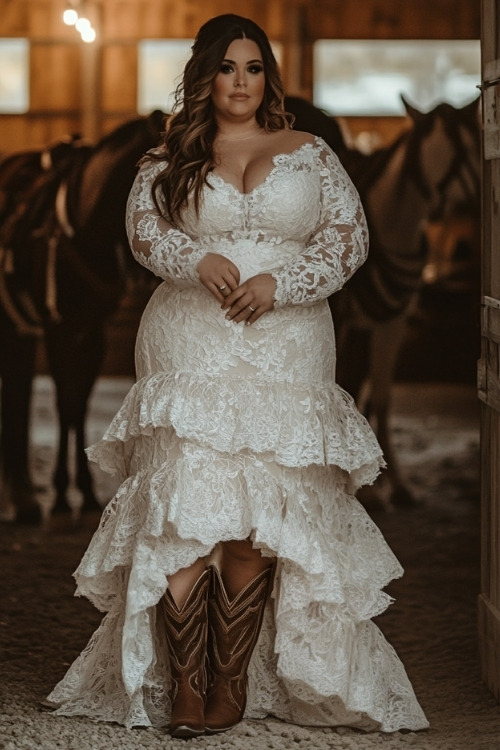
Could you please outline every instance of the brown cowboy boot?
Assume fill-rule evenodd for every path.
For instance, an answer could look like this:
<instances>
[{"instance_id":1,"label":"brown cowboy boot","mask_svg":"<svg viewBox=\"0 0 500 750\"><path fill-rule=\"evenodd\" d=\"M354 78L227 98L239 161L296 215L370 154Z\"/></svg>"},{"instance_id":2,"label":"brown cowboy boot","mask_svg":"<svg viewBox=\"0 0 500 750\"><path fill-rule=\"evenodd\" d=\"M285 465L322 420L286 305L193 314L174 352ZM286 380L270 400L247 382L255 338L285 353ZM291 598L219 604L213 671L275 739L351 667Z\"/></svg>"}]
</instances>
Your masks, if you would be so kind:
<instances>
[{"instance_id":1,"label":"brown cowboy boot","mask_svg":"<svg viewBox=\"0 0 500 750\"><path fill-rule=\"evenodd\" d=\"M182 738L194 737L203 734L205 730L204 719L204 711L206 684L207 602L211 573L209 567L202 574L193 587L183 607L179 610L168 589L162 599L164 612L172 682L172 710L170 726L170 732L173 737Z\"/></svg>"},{"instance_id":2,"label":"brown cowboy boot","mask_svg":"<svg viewBox=\"0 0 500 750\"><path fill-rule=\"evenodd\" d=\"M209 631L207 648L209 663L209 685L205 710L205 727L208 734L226 731L241 721L246 706L247 672L249 662L259 635L266 603L271 587L274 571L273 564L246 585L244 589L230 602L218 570L214 567L212 588L209 598L208 608L209 616Z\"/></svg>"}]
</instances>

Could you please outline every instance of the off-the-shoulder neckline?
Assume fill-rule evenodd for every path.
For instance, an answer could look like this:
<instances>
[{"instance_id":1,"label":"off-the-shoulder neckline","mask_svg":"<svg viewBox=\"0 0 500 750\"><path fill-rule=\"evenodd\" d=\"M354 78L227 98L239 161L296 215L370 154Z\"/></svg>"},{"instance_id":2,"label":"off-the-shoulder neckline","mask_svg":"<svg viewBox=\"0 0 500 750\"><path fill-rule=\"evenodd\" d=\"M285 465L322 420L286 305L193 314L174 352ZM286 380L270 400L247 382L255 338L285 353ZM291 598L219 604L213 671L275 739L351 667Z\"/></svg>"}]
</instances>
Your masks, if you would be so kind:
<instances>
[{"instance_id":1,"label":"off-the-shoulder neckline","mask_svg":"<svg viewBox=\"0 0 500 750\"><path fill-rule=\"evenodd\" d=\"M215 178L220 183L233 189L239 196L246 197L250 196L257 191L265 186L273 174L280 165L282 161L295 156L303 150L310 148L314 148L324 147L325 143L319 136L314 136L314 141L307 141L288 152L279 152L271 157L272 167L264 179L257 185L249 191L245 192L242 191L232 183L228 181L219 175L212 171L209 176L209 179Z\"/></svg>"}]
</instances>

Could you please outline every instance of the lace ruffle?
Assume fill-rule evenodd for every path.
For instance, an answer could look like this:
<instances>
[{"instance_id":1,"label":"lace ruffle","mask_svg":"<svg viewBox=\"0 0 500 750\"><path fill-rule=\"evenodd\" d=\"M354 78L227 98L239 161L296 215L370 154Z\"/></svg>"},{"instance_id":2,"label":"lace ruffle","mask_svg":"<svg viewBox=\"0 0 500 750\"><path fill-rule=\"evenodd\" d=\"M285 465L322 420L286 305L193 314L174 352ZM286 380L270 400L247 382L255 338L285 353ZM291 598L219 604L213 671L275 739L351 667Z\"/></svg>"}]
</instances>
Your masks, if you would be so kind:
<instances>
[{"instance_id":1,"label":"lace ruffle","mask_svg":"<svg viewBox=\"0 0 500 750\"><path fill-rule=\"evenodd\" d=\"M350 474L350 486L353 491L361 485L373 482L384 464L379 446L368 423L358 411L350 395L337 386L328 391L315 387L303 388L287 383L231 377L227 374L205 379L192 375L178 373L174 376L164 373L157 373L140 380L133 386L101 441L87 450L90 459L97 462L105 471L127 475L129 471L126 442L142 434L152 435L156 429L173 427L178 435L232 455L247 450L283 465L301 467L313 464L334 464Z\"/></svg>"},{"instance_id":2,"label":"lace ruffle","mask_svg":"<svg viewBox=\"0 0 500 750\"><path fill-rule=\"evenodd\" d=\"M165 725L169 715L168 697L169 676L156 626L156 605L166 589L166 576L211 552L222 538L250 538L266 554L279 558L274 595L250 670L250 691L246 716L274 715L300 724L343 724L391 731L403 727L419 729L427 725L399 660L369 618L381 613L392 600L381 589L393 578L402 575L401 567L361 505L345 491L345 474L334 467L290 468L262 461L251 454L232 457L179 438L172 432L163 436L162 447L168 457L163 463L158 458L158 440L146 435L137 440L131 462L150 467L128 478L104 513L101 525L76 572L78 592L109 613L85 651L49 697L64 715L84 714L128 724ZM104 648L105 668L92 673Z\"/></svg>"}]
</instances>

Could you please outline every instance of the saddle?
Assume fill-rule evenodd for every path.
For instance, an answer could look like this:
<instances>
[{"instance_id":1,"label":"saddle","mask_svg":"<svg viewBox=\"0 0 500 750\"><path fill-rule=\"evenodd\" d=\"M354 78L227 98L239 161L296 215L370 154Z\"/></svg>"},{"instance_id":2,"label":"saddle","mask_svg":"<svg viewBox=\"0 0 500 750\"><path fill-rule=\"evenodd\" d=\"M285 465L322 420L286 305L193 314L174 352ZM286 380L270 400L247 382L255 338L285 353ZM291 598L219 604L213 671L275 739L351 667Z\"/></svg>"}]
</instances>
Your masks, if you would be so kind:
<instances>
[{"instance_id":1,"label":"saddle","mask_svg":"<svg viewBox=\"0 0 500 750\"><path fill-rule=\"evenodd\" d=\"M42 313L32 293L34 275L48 277L47 266L50 261L49 241L59 231L55 206L56 196L62 182L76 166L81 167L90 154L91 147L79 145L76 136L69 141L61 142L51 149L35 155L23 162L7 176L0 194L0 303L20 334L42 336Z\"/></svg>"}]
</instances>

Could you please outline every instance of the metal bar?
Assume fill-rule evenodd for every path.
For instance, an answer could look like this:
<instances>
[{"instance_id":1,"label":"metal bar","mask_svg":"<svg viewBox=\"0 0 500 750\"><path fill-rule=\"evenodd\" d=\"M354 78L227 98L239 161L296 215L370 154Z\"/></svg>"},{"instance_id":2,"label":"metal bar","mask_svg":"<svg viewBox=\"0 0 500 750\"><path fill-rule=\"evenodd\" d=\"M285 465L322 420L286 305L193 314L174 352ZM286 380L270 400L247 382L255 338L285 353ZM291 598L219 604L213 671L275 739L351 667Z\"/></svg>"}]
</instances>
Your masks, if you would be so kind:
<instances>
[{"instance_id":1,"label":"metal bar","mask_svg":"<svg viewBox=\"0 0 500 750\"><path fill-rule=\"evenodd\" d=\"M496 86L500 84L500 77L487 81L486 81L481 84L475 86L482 92L491 87Z\"/></svg>"}]
</instances>

